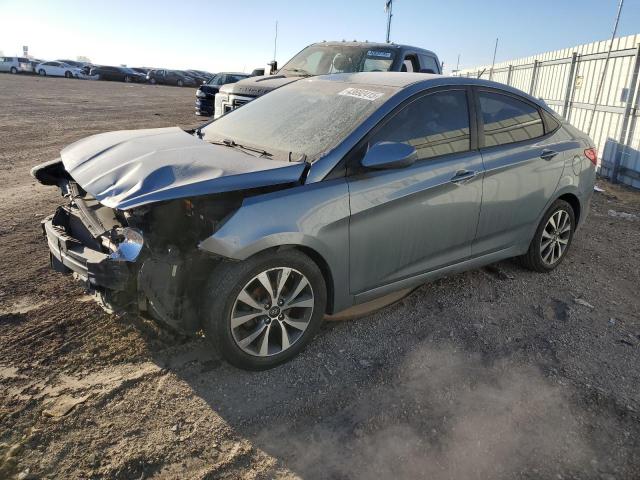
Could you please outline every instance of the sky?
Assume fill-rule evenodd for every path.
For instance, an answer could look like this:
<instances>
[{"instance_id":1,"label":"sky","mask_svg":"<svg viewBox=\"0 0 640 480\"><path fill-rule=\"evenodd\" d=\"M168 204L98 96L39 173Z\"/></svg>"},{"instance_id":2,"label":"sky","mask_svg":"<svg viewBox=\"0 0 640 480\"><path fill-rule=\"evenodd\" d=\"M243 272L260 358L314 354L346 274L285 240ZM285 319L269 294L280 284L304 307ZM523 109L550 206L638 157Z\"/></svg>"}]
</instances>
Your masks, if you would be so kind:
<instances>
[{"instance_id":1,"label":"sky","mask_svg":"<svg viewBox=\"0 0 640 480\"><path fill-rule=\"evenodd\" d=\"M325 40L353 40L384 41L386 32L385 0L325 0L310 2L303 0L227 0L223 1L201 0L106 0L0 0L0 50L5 55L22 55L22 45L28 45L30 55L43 59L74 59L84 55L96 64L200 69L211 71L248 71L263 66L274 57L275 24L278 20L277 59L280 65L310 43ZM496 36L499 40L496 62L610 38L618 0L394 0L391 41L426 48L435 52L445 64L445 72L455 67L460 53L460 69L491 63ZM617 36L640 33L640 0L626 0Z\"/></svg>"}]
</instances>

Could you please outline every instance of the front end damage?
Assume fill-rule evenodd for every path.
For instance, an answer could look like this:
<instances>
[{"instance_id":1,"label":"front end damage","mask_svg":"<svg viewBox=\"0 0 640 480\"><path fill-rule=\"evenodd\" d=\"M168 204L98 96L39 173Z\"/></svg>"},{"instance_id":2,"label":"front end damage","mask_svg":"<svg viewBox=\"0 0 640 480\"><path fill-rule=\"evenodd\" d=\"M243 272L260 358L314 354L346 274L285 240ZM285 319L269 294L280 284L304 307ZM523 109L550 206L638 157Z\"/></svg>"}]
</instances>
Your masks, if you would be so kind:
<instances>
[{"instance_id":1,"label":"front end damage","mask_svg":"<svg viewBox=\"0 0 640 480\"><path fill-rule=\"evenodd\" d=\"M159 182L159 169L167 168L147 154L143 165L129 161L132 170L117 176L107 183L104 177L123 165L116 157L108 165L101 150L100 155L87 155L74 167L64 161L64 150L63 158L34 167L32 174L40 183L59 187L67 202L42 221L43 233L47 240L52 268L60 272L74 275L107 311L139 313L156 319L184 334L193 334L200 329L201 307L208 294L204 291L211 273L222 258L198 249L200 242L213 235L230 216L240 208L245 198L297 185L306 166L293 164L283 167L269 160L263 160L265 167L262 171L252 158L240 153L226 161L231 165L238 165L228 174L220 157L207 171L199 167L192 187L187 176L194 161L180 169L181 177L170 183L164 178ZM85 183L94 189L90 192L78 180L84 175L102 181L99 189L95 187L96 181ZM118 148L127 150L125 141L108 150L112 154ZM131 183L118 190L108 185L122 184L125 180ZM221 154L234 154L218 149ZM155 155L161 154L163 149L157 149Z\"/></svg>"},{"instance_id":2,"label":"front end damage","mask_svg":"<svg viewBox=\"0 0 640 480\"><path fill-rule=\"evenodd\" d=\"M71 274L83 282L88 292L94 294L107 311L131 311L145 313L183 333L193 333L200 328L199 315L206 283L220 257L198 250L198 244L215 233L230 215L237 211L246 197L289 187L303 181L308 165L253 157L237 150L204 142L196 136L177 128L134 130L104 133L85 138L63 149L60 158L34 167L30 173L42 184L58 187L67 201L41 223L48 244L52 267L61 272Z\"/></svg>"},{"instance_id":3,"label":"front end damage","mask_svg":"<svg viewBox=\"0 0 640 480\"><path fill-rule=\"evenodd\" d=\"M238 208L243 198L238 194L221 194L205 200L180 200L124 211L104 207L71 180L67 182L69 203L57 208L56 212L42 221L42 229L48 243L52 268L60 272L74 275L108 312L124 312L146 314L185 334L191 334L199 329L200 300L209 274L220 259L200 251L196 246L198 241L214 233L223 218Z\"/></svg>"}]
</instances>

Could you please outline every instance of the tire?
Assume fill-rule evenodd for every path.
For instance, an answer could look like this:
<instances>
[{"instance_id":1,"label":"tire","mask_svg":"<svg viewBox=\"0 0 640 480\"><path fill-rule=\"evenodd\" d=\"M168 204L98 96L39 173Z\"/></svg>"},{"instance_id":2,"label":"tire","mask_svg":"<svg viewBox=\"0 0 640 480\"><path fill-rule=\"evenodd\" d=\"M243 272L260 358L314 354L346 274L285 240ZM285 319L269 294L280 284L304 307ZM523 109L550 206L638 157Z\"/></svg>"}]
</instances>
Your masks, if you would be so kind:
<instances>
[{"instance_id":1,"label":"tire","mask_svg":"<svg viewBox=\"0 0 640 480\"><path fill-rule=\"evenodd\" d=\"M183 87L184 83L182 80L177 80L177 86L179 87Z\"/></svg>"},{"instance_id":2,"label":"tire","mask_svg":"<svg viewBox=\"0 0 640 480\"><path fill-rule=\"evenodd\" d=\"M42 76L46 76L46 71L44 69L40 69L38 72L39 75Z\"/></svg>"},{"instance_id":3,"label":"tire","mask_svg":"<svg viewBox=\"0 0 640 480\"><path fill-rule=\"evenodd\" d=\"M548 272L554 269L564 260L570 247L576 226L575 219L575 214L570 204L563 200L556 200L547 211L540 222L526 254L518 258L524 267L537 272Z\"/></svg>"},{"instance_id":4,"label":"tire","mask_svg":"<svg viewBox=\"0 0 640 480\"><path fill-rule=\"evenodd\" d=\"M132 80L130 76L127 75L125 76L123 81L126 83L130 83Z\"/></svg>"},{"instance_id":5,"label":"tire","mask_svg":"<svg viewBox=\"0 0 640 480\"><path fill-rule=\"evenodd\" d=\"M12 74L17 74L18 72L17 68L15 67L11 67L10 72Z\"/></svg>"},{"instance_id":6,"label":"tire","mask_svg":"<svg viewBox=\"0 0 640 480\"><path fill-rule=\"evenodd\" d=\"M66 77L64 78L72 78L73 76L71 72L67 71L66 71L64 76Z\"/></svg>"},{"instance_id":7,"label":"tire","mask_svg":"<svg viewBox=\"0 0 640 480\"><path fill-rule=\"evenodd\" d=\"M324 316L327 299L326 286L320 269L308 256L294 249L262 253L241 262L224 262L213 271L207 286L206 294L208 298L204 307L204 329L208 339L226 361L239 368L250 370L266 370L289 360L304 348L318 331ZM269 293L259 278L266 278L272 289ZM251 307L238 297L248 298L258 309ZM271 301L275 296L275 300L277 304L271 305ZM236 325L232 327L232 319L236 319ZM300 307L291 307L287 305L300 305ZM277 285L284 278L282 286Z\"/></svg>"},{"instance_id":8,"label":"tire","mask_svg":"<svg viewBox=\"0 0 640 480\"><path fill-rule=\"evenodd\" d=\"M150 84L155 85L157 82L155 78L150 78L149 81Z\"/></svg>"}]
</instances>

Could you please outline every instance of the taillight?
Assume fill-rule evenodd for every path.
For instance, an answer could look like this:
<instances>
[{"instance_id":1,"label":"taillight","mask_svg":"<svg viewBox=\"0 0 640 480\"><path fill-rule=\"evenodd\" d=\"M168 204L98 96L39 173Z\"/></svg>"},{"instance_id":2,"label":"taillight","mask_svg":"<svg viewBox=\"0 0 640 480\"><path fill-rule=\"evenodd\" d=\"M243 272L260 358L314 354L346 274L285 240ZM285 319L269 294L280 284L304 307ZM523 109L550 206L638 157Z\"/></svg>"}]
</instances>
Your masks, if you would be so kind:
<instances>
[{"instance_id":1,"label":"taillight","mask_svg":"<svg viewBox=\"0 0 640 480\"><path fill-rule=\"evenodd\" d=\"M594 164L592 165L597 165L597 152L596 148L590 148L585 150L584 149L584 153L587 158Z\"/></svg>"}]
</instances>

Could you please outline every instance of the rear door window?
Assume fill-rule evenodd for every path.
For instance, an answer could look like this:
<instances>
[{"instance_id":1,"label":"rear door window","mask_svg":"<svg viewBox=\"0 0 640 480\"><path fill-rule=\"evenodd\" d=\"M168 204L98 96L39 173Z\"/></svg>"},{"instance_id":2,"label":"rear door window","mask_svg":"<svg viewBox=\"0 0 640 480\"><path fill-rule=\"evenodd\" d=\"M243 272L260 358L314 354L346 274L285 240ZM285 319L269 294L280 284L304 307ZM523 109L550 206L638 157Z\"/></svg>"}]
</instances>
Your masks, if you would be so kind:
<instances>
[{"instance_id":1,"label":"rear door window","mask_svg":"<svg viewBox=\"0 0 640 480\"><path fill-rule=\"evenodd\" d=\"M369 145L384 141L389 141L406 143L415 147L420 160L455 153L470 151L470 124L466 90L448 90L429 94L415 100L403 108L374 134Z\"/></svg>"},{"instance_id":2,"label":"rear door window","mask_svg":"<svg viewBox=\"0 0 640 480\"><path fill-rule=\"evenodd\" d=\"M542 119L537 108L512 96L491 92L480 91L478 94L482 120L483 120L484 146L488 147L513 143L536 138L544 135L544 128Z\"/></svg>"}]
</instances>

